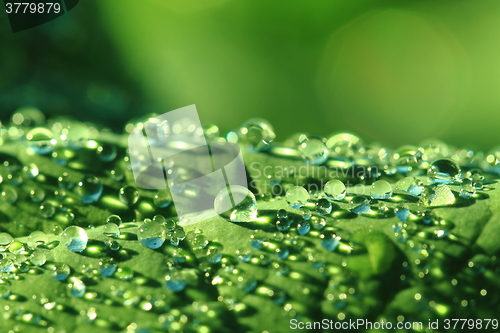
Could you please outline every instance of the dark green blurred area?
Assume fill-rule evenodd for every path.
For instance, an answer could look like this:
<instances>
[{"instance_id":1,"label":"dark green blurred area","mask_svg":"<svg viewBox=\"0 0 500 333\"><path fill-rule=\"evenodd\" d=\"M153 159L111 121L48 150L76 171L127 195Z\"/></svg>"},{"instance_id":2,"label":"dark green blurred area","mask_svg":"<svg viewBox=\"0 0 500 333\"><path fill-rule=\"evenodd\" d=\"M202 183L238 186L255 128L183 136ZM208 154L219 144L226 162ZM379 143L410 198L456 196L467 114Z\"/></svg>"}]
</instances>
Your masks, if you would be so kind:
<instances>
[{"instance_id":1,"label":"dark green blurred area","mask_svg":"<svg viewBox=\"0 0 500 333\"><path fill-rule=\"evenodd\" d=\"M252 0L160 1L86 0L61 18L30 30L14 34L9 29L6 16L1 13L0 84L0 107L4 121L18 107L25 104L35 105L48 114L71 114L79 119L99 122L120 130L129 118L150 112L161 113L190 104L196 104L203 123L215 123L224 131L233 130L249 117L264 117L274 124L280 142L295 132L317 133L326 136L335 131L352 131L367 141L378 141L395 147L405 144L417 144L426 138L438 138L455 145L488 150L499 143L497 129L500 118L500 2L495 0L391 1L270 1Z\"/></svg>"}]
</instances>

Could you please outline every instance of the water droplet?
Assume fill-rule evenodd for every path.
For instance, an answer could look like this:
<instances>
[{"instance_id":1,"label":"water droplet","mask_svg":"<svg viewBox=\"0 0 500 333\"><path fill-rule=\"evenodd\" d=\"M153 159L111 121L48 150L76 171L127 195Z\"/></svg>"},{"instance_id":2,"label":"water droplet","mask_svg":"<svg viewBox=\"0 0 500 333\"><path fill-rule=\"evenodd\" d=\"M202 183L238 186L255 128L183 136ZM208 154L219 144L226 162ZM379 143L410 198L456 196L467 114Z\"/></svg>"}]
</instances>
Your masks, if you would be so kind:
<instances>
[{"instance_id":1,"label":"water droplet","mask_svg":"<svg viewBox=\"0 0 500 333\"><path fill-rule=\"evenodd\" d=\"M280 231L284 231L288 230L291 226L292 222L290 219L286 218L278 218L275 224L276 228Z\"/></svg>"},{"instance_id":2,"label":"water droplet","mask_svg":"<svg viewBox=\"0 0 500 333\"><path fill-rule=\"evenodd\" d=\"M395 208L394 212L396 217L402 222L404 222L408 219L410 212L410 210L406 208L401 208L397 207L399 208Z\"/></svg>"},{"instance_id":3,"label":"water droplet","mask_svg":"<svg viewBox=\"0 0 500 333\"><path fill-rule=\"evenodd\" d=\"M3 201L10 204L14 204L17 201L18 197L17 191L15 189L8 187L9 188L4 188L4 189L1 193L1 197Z\"/></svg>"},{"instance_id":4,"label":"water droplet","mask_svg":"<svg viewBox=\"0 0 500 333\"><path fill-rule=\"evenodd\" d=\"M70 226L64 230L61 236L61 243L69 250L73 252L81 252L87 247L88 238L87 234L83 228L76 226Z\"/></svg>"},{"instance_id":5,"label":"water droplet","mask_svg":"<svg viewBox=\"0 0 500 333\"><path fill-rule=\"evenodd\" d=\"M10 287L10 283L7 281L1 280L0 278L0 298L7 299L11 294Z\"/></svg>"},{"instance_id":6,"label":"water droplet","mask_svg":"<svg viewBox=\"0 0 500 333\"><path fill-rule=\"evenodd\" d=\"M45 196L45 191L41 188L37 188L30 191L30 197L33 202L40 202L44 200Z\"/></svg>"},{"instance_id":7,"label":"water droplet","mask_svg":"<svg viewBox=\"0 0 500 333\"><path fill-rule=\"evenodd\" d=\"M112 276L115 272L117 268L116 264L113 263L112 259L108 258L105 259L99 262L99 266L98 268L100 275L104 277L108 277Z\"/></svg>"},{"instance_id":8,"label":"water droplet","mask_svg":"<svg viewBox=\"0 0 500 333\"><path fill-rule=\"evenodd\" d=\"M47 259L47 257L45 251L39 250L35 250L30 256L30 260L33 265L38 266L43 266L45 263Z\"/></svg>"},{"instance_id":9,"label":"water droplet","mask_svg":"<svg viewBox=\"0 0 500 333\"><path fill-rule=\"evenodd\" d=\"M289 205L294 209L298 209L305 205L307 202L309 198L309 194L307 190L303 187L301 186L293 186L288 189L286 193L285 198Z\"/></svg>"},{"instance_id":10,"label":"water droplet","mask_svg":"<svg viewBox=\"0 0 500 333\"><path fill-rule=\"evenodd\" d=\"M375 199L389 199L392 195L392 188L391 184L384 180L377 180L372 184L371 189L371 197Z\"/></svg>"},{"instance_id":11,"label":"water droplet","mask_svg":"<svg viewBox=\"0 0 500 333\"><path fill-rule=\"evenodd\" d=\"M9 233L1 232L0 235L0 247L5 247L11 244L14 240L14 239Z\"/></svg>"},{"instance_id":12,"label":"water droplet","mask_svg":"<svg viewBox=\"0 0 500 333\"><path fill-rule=\"evenodd\" d=\"M153 221L142 224L139 230L138 239L142 245L152 249L156 249L162 246L166 239L166 230L163 225Z\"/></svg>"},{"instance_id":13,"label":"water droplet","mask_svg":"<svg viewBox=\"0 0 500 333\"><path fill-rule=\"evenodd\" d=\"M43 245L48 243L48 238L46 234L44 232L40 231L34 231L29 235L27 240L27 244L30 249L35 250L38 246Z\"/></svg>"},{"instance_id":14,"label":"water droplet","mask_svg":"<svg viewBox=\"0 0 500 333\"><path fill-rule=\"evenodd\" d=\"M333 208L332 203L328 200L324 198L320 199L316 202L316 210L319 215L326 215L331 213Z\"/></svg>"},{"instance_id":15,"label":"water droplet","mask_svg":"<svg viewBox=\"0 0 500 333\"><path fill-rule=\"evenodd\" d=\"M82 202L86 204L92 203L98 201L102 193L103 187L102 183L100 179L92 175L87 175L77 184L76 191L77 195L80 197Z\"/></svg>"},{"instance_id":16,"label":"water droplet","mask_svg":"<svg viewBox=\"0 0 500 333\"><path fill-rule=\"evenodd\" d=\"M352 198L349 203L349 210L354 213L357 214L361 215L362 214L370 211L370 200L364 196L358 195Z\"/></svg>"},{"instance_id":17,"label":"water droplet","mask_svg":"<svg viewBox=\"0 0 500 333\"><path fill-rule=\"evenodd\" d=\"M464 179L463 180L460 189L460 196L466 199L468 199L474 196L476 192L476 188L473 186L473 182L471 179L467 178L466 178Z\"/></svg>"},{"instance_id":18,"label":"water droplet","mask_svg":"<svg viewBox=\"0 0 500 333\"><path fill-rule=\"evenodd\" d=\"M121 248L120 244L116 241L108 241L107 240L106 245L110 250L115 251L119 250Z\"/></svg>"},{"instance_id":19,"label":"water droplet","mask_svg":"<svg viewBox=\"0 0 500 333\"><path fill-rule=\"evenodd\" d=\"M396 188L400 190L417 196L421 194L424 188L423 182L418 179L419 178L413 177L405 177L397 182Z\"/></svg>"},{"instance_id":20,"label":"water droplet","mask_svg":"<svg viewBox=\"0 0 500 333\"><path fill-rule=\"evenodd\" d=\"M52 269L52 274L55 279L59 281L63 281L64 280L69 276L70 272L71 271L69 266L68 265L63 263L64 264L55 264Z\"/></svg>"},{"instance_id":21,"label":"water droplet","mask_svg":"<svg viewBox=\"0 0 500 333\"><path fill-rule=\"evenodd\" d=\"M74 185L73 177L69 174L66 172L65 172L60 176L58 178L58 186L63 189L71 189Z\"/></svg>"},{"instance_id":22,"label":"water droplet","mask_svg":"<svg viewBox=\"0 0 500 333\"><path fill-rule=\"evenodd\" d=\"M325 143L326 140L322 138L312 137L305 137L298 147L299 151L306 162L313 165L319 165L323 163L327 160L329 154L329 150Z\"/></svg>"},{"instance_id":23,"label":"water droplet","mask_svg":"<svg viewBox=\"0 0 500 333\"><path fill-rule=\"evenodd\" d=\"M34 129L27 133L26 138L26 146L34 152L41 155L49 153L54 149L57 142L53 137L53 133L49 129L40 127Z\"/></svg>"},{"instance_id":24,"label":"water droplet","mask_svg":"<svg viewBox=\"0 0 500 333\"><path fill-rule=\"evenodd\" d=\"M106 220L106 223L111 223L115 224L119 226L122 224L122 220L120 216L116 215L113 214L113 215L108 216Z\"/></svg>"},{"instance_id":25,"label":"water droplet","mask_svg":"<svg viewBox=\"0 0 500 333\"><path fill-rule=\"evenodd\" d=\"M253 193L244 187L236 185L231 185L228 192L227 188L221 190L216 197L214 203L215 211L222 217L233 222L249 222L255 219L258 213L256 199Z\"/></svg>"},{"instance_id":26,"label":"water droplet","mask_svg":"<svg viewBox=\"0 0 500 333\"><path fill-rule=\"evenodd\" d=\"M70 294L71 295L75 297L83 297L86 291L86 286L81 279L80 279L76 277L72 277L69 279L69 283L70 282L67 287Z\"/></svg>"},{"instance_id":27,"label":"water droplet","mask_svg":"<svg viewBox=\"0 0 500 333\"><path fill-rule=\"evenodd\" d=\"M157 207L161 208L165 208L169 206L172 202L172 197L169 191L167 190L159 190L155 195L154 199L154 203Z\"/></svg>"},{"instance_id":28,"label":"water droplet","mask_svg":"<svg viewBox=\"0 0 500 333\"><path fill-rule=\"evenodd\" d=\"M452 191L447 185L443 184L432 184L434 185L427 186L423 193L421 194L420 198L424 205L430 207L452 205L455 201L455 197Z\"/></svg>"},{"instance_id":29,"label":"water droplet","mask_svg":"<svg viewBox=\"0 0 500 333\"><path fill-rule=\"evenodd\" d=\"M55 213L55 209L53 205L52 204L48 202L44 202L39 208L39 211L42 217L48 218L52 217Z\"/></svg>"},{"instance_id":30,"label":"water droplet","mask_svg":"<svg viewBox=\"0 0 500 333\"><path fill-rule=\"evenodd\" d=\"M39 172L39 170L36 164L32 163L28 164L29 165L24 166L22 170L25 175L29 178L33 178L32 179L38 176Z\"/></svg>"},{"instance_id":31,"label":"water droplet","mask_svg":"<svg viewBox=\"0 0 500 333\"><path fill-rule=\"evenodd\" d=\"M430 166L427 173L430 181L436 183L440 183L447 184L457 180L460 178L461 172L460 166L453 159L440 159L433 162Z\"/></svg>"},{"instance_id":32,"label":"water droplet","mask_svg":"<svg viewBox=\"0 0 500 333\"><path fill-rule=\"evenodd\" d=\"M123 266L118 268L117 268L114 275L117 278L121 280L129 281L132 280L132 279L134 275L134 271L128 266Z\"/></svg>"},{"instance_id":33,"label":"water droplet","mask_svg":"<svg viewBox=\"0 0 500 333\"><path fill-rule=\"evenodd\" d=\"M326 232L321 234L320 239L321 237L321 245L327 250L331 252L335 250L338 246L340 243L341 238L335 234L334 234L330 232Z\"/></svg>"},{"instance_id":34,"label":"water droplet","mask_svg":"<svg viewBox=\"0 0 500 333\"><path fill-rule=\"evenodd\" d=\"M108 223L103 226L103 235L110 237L115 237L120 235L120 230L117 224L113 223Z\"/></svg>"},{"instance_id":35,"label":"water droplet","mask_svg":"<svg viewBox=\"0 0 500 333\"><path fill-rule=\"evenodd\" d=\"M131 186L125 186L127 187L122 187L119 192L119 198L121 202L128 206L132 206L132 205L136 204L140 197L139 193L137 189Z\"/></svg>"},{"instance_id":36,"label":"water droplet","mask_svg":"<svg viewBox=\"0 0 500 333\"><path fill-rule=\"evenodd\" d=\"M96 152L99 159L104 162L108 162L112 161L116 158L117 154L117 149L115 145L106 143L104 143L97 147Z\"/></svg>"},{"instance_id":37,"label":"water droplet","mask_svg":"<svg viewBox=\"0 0 500 333\"><path fill-rule=\"evenodd\" d=\"M311 225L309 221L303 221L297 224L297 231L300 235L304 236L309 233L310 229L311 229Z\"/></svg>"},{"instance_id":38,"label":"water droplet","mask_svg":"<svg viewBox=\"0 0 500 333\"><path fill-rule=\"evenodd\" d=\"M174 292L180 292L180 291L184 290L187 285L187 283L180 272L176 270L174 270L165 276L166 283L166 287Z\"/></svg>"},{"instance_id":39,"label":"water droplet","mask_svg":"<svg viewBox=\"0 0 500 333\"><path fill-rule=\"evenodd\" d=\"M257 152L265 149L274 139L276 135L272 126L269 122L263 119L259 118L252 118L245 122L242 126L239 131L239 140L245 145L248 150Z\"/></svg>"},{"instance_id":40,"label":"water droplet","mask_svg":"<svg viewBox=\"0 0 500 333\"><path fill-rule=\"evenodd\" d=\"M324 187L324 193L327 199L331 200L335 200L338 201L343 200L346 194L346 187L343 182L337 179L332 179L327 182Z\"/></svg>"}]
</instances>

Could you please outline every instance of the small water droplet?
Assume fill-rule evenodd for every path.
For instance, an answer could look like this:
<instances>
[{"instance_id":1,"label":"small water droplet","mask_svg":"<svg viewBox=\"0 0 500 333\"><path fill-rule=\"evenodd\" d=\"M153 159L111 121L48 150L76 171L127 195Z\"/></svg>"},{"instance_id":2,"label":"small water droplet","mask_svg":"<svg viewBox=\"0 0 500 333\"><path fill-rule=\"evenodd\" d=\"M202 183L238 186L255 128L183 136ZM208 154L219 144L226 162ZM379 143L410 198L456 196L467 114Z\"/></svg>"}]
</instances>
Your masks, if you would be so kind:
<instances>
[{"instance_id":1,"label":"small water droplet","mask_svg":"<svg viewBox=\"0 0 500 333\"><path fill-rule=\"evenodd\" d=\"M335 250L338 246L340 243L341 238L335 234L334 234L330 232L325 232L320 235L321 240L321 245L327 250L331 252Z\"/></svg>"},{"instance_id":2,"label":"small water droplet","mask_svg":"<svg viewBox=\"0 0 500 333\"><path fill-rule=\"evenodd\" d=\"M121 280L129 281L132 280L132 279L134 275L134 271L128 266L123 266L118 268L117 268L114 275L117 278Z\"/></svg>"},{"instance_id":3,"label":"small water droplet","mask_svg":"<svg viewBox=\"0 0 500 333\"><path fill-rule=\"evenodd\" d=\"M249 222L254 220L258 215L256 199L253 193L244 187L236 185L230 185L229 190L226 188L221 190L216 197L214 203L214 210L222 217L233 222Z\"/></svg>"},{"instance_id":4,"label":"small water droplet","mask_svg":"<svg viewBox=\"0 0 500 333\"><path fill-rule=\"evenodd\" d=\"M384 180L377 180L372 184L370 193L372 198L381 200L388 199L392 196L392 188L391 184Z\"/></svg>"},{"instance_id":5,"label":"small water droplet","mask_svg":"<svg viewBox=\"0 0 500 333\"><path fill-rule=\"evenodd\" d=\"M307 202L309 198L309 194L307 190L303 187L301 186L293 186L288 189L286 193L285 198L288 204L294 209L298 209L305 205Z\"/></svg>"},{"instance_id":6,"label":"small water droplet","mask_svg":"<svg viewBox=\"0 0 500 333\"><path fill-rule=\"evenodd\" d=\"M167 236L165 227L161 224L156 222L150 221L142 224L139 230L138 239L142 245L152 249L156 249L162 246L165 241Z\"/></svg>"},{"instance_id":7,"label":"small water droplet","mask_svg":"<svg viewBox=\"0 0 500 333\"><path fill-rule=\"evenodd\" d=\"M87 247L88 238L87 234L83 228L76 226L70 226L64 230L61 236L61 243L69 250L73 252L81 252Z\"/></svg>"},{"instance_id":8,"label":"small water droplet","mask_svg":"<svg viewBox=\"0 0 500 333\"><path fill-rule=\"evenodd\" d=\"M327 199L332 200L338 201L343 200L346 194L346 187L343 182L337 179L333 179L328 181L325 185L323 190L325 195Z\"/></svg>"},{"instance_id":9,"label":"small water droplet","mask_svg":"<svg viewBox=\"0 0 500 333\"><path fill-rule=\"evenodd\" d=\"M92 203L98 201L102 193L103 187L102 183L100 179L92 175L87 175L77 184L76 191L77 195L80 197L82 202L86 204Z\"/></svg>"},{"instance_id":10,"label":"small water droplet","mask_svg":"<svg viewBox=\"0 0 500 333\"><path fill-rule=\"evenodd\" d=\"M408 219L410 212L410 210L406 208L399 208L399 207L394 209L395 216L402 222L408 221L406 220Z\"/></svg>"},{"instance_id":11,"label":"small water droplet","mask_svg":"<svg viewBox=\"0 0 500 333\"><path fill-rule=\"evenodd\" d=\"M453 160L445 158L446 159L440 159L433 162L430 166L427 173L430 181L436 183L448 184L459 179L461 174L461 170L459 164Z\"/></svg>"},{"instance_id":12,"label":"small water droplet","mask_svg":"<svg viewBox=\"0 0 500 333\"><path fill-rule=\"evenodd\" d=\"M122 187L119 192L119 198L121 202L128 206L132 206L132 205L136 204L140 197L139 193L137 189L131 186L125 186L127 187Z\"/></svg>"},{"instance_id":13,"label":"small water droplet","mask_svg":"<svg viewBox=\"0 0 500 333\"><path fill-rule=\"evenodd\" d=\"M113 215L108 216L106 220L106 223L111 223L115 224L119 226L122 224L122 220L120 216L116 215L113 214Z\"/></svg>"},{"instance_id":14,"label":"small water droplet","mask_svg":"<svg viewBox=\"0 0 500 333\"><path fill-rule=\"evenodd\" d=\"M72 176L66 172L65 172L60 176L58 178L58 186L63 189L71 189L74 185L74 181Z\"/></svg>"},{"instance_id":15,"label":"small water droplet","mask_svg":"<svg viewBox=\"0 0 500 333\"><path fill-rule=\"evenodd\" d=\"M309 221L303 221L297 224L297 231L300 235L304 236L309 233L310 229L311 229L311 225Z\"/></svg>"}]
</instances>

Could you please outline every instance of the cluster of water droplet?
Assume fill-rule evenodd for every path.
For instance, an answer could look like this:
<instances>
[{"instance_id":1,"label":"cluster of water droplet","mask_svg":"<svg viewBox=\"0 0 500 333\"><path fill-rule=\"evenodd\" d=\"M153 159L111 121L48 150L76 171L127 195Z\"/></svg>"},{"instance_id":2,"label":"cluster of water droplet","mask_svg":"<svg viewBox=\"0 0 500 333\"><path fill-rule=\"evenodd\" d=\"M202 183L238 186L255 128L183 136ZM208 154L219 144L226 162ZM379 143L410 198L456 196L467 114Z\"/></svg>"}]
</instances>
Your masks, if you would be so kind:
<instances>
[{"instance_id":1,"label":"cluster of water droplet","mask_svg":"<svg viewBox=\"0 0 500 333\"><path fill-rule=\"evenodd\" d=\"M315 297L323 303L321 310L333 318L364 317L379 303L360 292L368 287L358 284L360 270L352 254L376 253L371 242L358 242L344 225L360 223L357 230L387 220L395 242L410 248L411 254L397 270L401 284L418 284L429 279L444 279L439 263L446 260L445 253L435 250L434 241L458 242L454 223L440 217L436 208L447 206L466 206L486 198L500 172L500 149L495 149L487 154L452 147L438 141L428 141L419 146L405 146L392 150L379 144L367 144L353 134L338 133L325 137L299 132L279 144L271 124L262 119L253 118L225 136L213 125L204 127L202 135L209 141L238 143L251 154L262 153L274 163L285 160L284 172L269 174L262 184L253 187L229 186L220 190L214 201L214 210L223 218L211 220L224 230L224 237L237 237L241 242L237 248L225 239L211 239L214 233L210 225L182 227L177 219L171 193L168 189L155 191L138 189L131 179L131 165L122 138L104 129L66 119L44 121L39 112L17 111L8 127L2 127L1 143L14 146L16 153L6 154L0 167L1 203L10 221L0 236L0 299L10 302L3 318L49 328L55 312L63 314L67 303L54 300L68 297L85 300L76 311L84 322L103 327L139 332L148 325L143 322L130 323L128 318L101 317L101 306L118 304L153 314L158 331L207 331L225 325L216 321L216 314L230 310L237 319L253 312L243 299L250 294L278 306L288 318L316 315L299 301ZM41 293L31 297L44 311L26 310L17 304L19 296L15 288L21 275L47 274L63 288L47 296ZM452 284L471 279L472 274L492 273L496 258L474 258ZM132 258L135 244L140 244L135 248L156 263L163 279L152 281L148 272L139 272ZM159 123L152 144L161 146L170 132L180 130L167 123ZM191 298L185 291L215 287L217 298L204 301ZM472 298L466 291L460 294L455 302L465 308ZM450 312L449 306L427 302L432 311ZM128 134L135 126L149 126L146 118L126 125ZM81 265L69 258L91 258L95 263ZM304 281L297 290L288 288L290 281ZM107 293L93 286L101 283L109 289ZM365 262L380 269L374 257ZM317 291L310 285L311 278L321 286ZM252 233L249 238L239 237L245 231ZM422 295L415 295L412 302L420 302ZM485 287L478 291L482 297L488 292ZM147 288L161 284L161 291ZM306 174L296 170L304 165Z\"/></svg>"}]
</instances>

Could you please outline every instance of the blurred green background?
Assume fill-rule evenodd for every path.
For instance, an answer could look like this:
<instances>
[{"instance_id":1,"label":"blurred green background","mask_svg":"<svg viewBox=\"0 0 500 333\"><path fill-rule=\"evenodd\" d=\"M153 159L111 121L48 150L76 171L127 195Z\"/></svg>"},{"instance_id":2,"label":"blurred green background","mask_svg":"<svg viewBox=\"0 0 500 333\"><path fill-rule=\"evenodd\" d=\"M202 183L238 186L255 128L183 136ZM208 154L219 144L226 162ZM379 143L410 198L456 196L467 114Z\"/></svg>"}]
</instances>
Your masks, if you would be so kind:
<instances>
[{"instance_id":1,"label":"blurred green background","mask_svg":"<svg viewBox=\"0 0 500 333\"><path fill-rule=\"evenodd\" d=\"M0 106L4 122L19 105L34 104L47 114L71 114L82 120L96 121L120 131L130 118L151 112L161 113L190 104L196 104L203 123L215 123L225 131L234 129L250 117L264 117L274 124L279 141L298 131L327 135L336 131L352 131L368 141L376 140L394 147L404 144L416 144L427 138L438 138L458 146L476 147L485 150L499 144L500 100L500 0L387 1L381 0L279 1L245 0L140 0L85 0L63 17L36 28L14 34L10 31L6 15L0 13Z\"/></svg>"}]
</instances>

